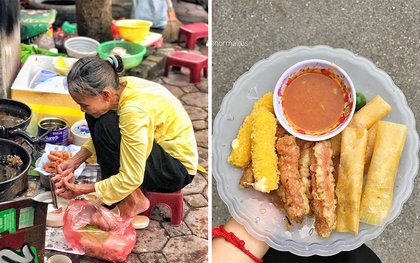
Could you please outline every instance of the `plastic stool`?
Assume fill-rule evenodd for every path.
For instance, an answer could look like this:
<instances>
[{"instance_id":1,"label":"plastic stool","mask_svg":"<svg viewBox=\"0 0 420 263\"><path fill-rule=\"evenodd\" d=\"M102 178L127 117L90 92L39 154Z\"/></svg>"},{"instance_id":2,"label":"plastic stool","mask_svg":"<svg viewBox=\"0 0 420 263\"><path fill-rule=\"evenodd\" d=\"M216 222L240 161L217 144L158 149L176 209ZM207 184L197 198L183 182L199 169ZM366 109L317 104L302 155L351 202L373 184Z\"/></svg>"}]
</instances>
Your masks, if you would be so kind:
<instances>
[{"instance_id":1,"label":"plastic stool","mask_svg":"<svg viewBox=\"0 0 420 263\"><path fill-rule=\"evenodd\" d=\"M207 37L208 35L208 25L205 23L193 23L195 24L190 24L181 26L179 30L178 39L178 46L180 43L181 37L184 36L186 40L186 49L194 49L195 45L197 39Z\"/></svg>"},{"instance_id":2,"label":"plastic stool","mask_svg":"<svg viewBox=\"0 0 420 263\"><path fill-rule=\"evenodd\" d=\"M153 208L157 205L164 205L168 207L170 211L171 217L171 226L177 226L181 225L182 221L183 209L183 197L182 190L172 193L147 192L146 191L145 196L150 200L150 206L148 210L142 213L144 215L150 218Z\"/></svg>"},{"instance_id":3,"label":"plastic stool","mask_svg":"<svg viewBox=\"0 0 420 263\"><path fill-rule=\"evenodd\" d=\"M170 66L185 67L189 68L190 72L190 83L196 83L200 82L201 72L202 68L204 71L204 77L208 78L207 77L207 71L208 57L201 55L179 51L175 51L167 56L166 61L164 76L168 76Z\"/></svg>"}]
</instances>

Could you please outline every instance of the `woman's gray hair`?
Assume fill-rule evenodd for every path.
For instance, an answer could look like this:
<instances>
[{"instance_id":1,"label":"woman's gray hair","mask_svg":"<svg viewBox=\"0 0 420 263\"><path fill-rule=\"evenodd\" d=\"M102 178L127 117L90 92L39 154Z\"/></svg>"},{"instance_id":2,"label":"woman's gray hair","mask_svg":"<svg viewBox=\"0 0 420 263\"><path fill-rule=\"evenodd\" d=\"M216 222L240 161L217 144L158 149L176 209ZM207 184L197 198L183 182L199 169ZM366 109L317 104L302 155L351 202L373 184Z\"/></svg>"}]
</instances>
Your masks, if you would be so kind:
<instances>
[{"instance_id":1,"label":"woman's gray hair","mask_svg":"<svg viewBox=\"0 0 420 263\"><path fill-rule=\"evenodd\" d=\"M94 57L92 56L80 58L71 69L67 77L67 81L69 93L78 94L89 96L97 96L107 87L111 87L117 90L119 86L119 74L124 71L122 59L117 55L112 55L109 60L104 60L98 57Z\"/></svg>"}]
</instances>

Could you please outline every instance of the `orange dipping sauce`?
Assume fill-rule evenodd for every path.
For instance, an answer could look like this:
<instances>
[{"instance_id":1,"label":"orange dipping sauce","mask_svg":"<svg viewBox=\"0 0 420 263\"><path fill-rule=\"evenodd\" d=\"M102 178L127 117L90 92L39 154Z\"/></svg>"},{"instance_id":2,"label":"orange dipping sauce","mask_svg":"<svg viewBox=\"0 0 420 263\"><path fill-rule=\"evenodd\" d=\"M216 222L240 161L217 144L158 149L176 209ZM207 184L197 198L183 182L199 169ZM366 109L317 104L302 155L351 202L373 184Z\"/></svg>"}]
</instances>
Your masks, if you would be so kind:
<instances>
[{"instance_id":1,"label":"orange dipping sauce","mask_svg":"<svg viewBox=\"0 0 420 263\"><path fill-rule=\"evenodd\" d=\"M288 85L285 90L283 100L283 110L290 124L307 132L319 132L327 129L337 123L343 112L345 102L342 89L335 79L332 78L328 71L324 70L319 70L319 72L300 72L290 79Z\"/></svg>"}]
</instances>

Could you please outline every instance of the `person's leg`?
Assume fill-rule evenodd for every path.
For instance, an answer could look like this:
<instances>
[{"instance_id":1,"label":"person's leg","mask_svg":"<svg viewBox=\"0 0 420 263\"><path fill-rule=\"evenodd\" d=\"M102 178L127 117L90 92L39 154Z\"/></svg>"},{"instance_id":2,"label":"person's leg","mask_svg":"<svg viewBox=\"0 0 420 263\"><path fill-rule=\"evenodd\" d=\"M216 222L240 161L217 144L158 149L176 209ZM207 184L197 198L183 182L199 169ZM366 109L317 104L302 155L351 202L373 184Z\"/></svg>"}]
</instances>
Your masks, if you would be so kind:
<instances>
[{"instance_id":1,"label":"person's leg","mask_svg":"<svg viewBox=\"0 0 420 263\"><path fill-rule=\"evenodd\" d=\"M178 160L174 158L164 151L162 147L156 143L154 143L151 153L148 158L146 162L146 167L145 171L144 180L142 186L146 191L170 193L171 192L175 192L180 190L193 181L194 176L189 175L184 165Z\"/></svg>"},{"instance_id":2,"label":"person's leg","mask_svg":"<svg viewBox=\"0 0 420 263\"><path fill-rule=\"evenodd\" d=\"M95 149L97 157L97 161L101 168L101 175L103 180L119 172L120 163L120 148L121 136L119 126L119 117L115 111L110 111L98 118L95 118L85 113L85 118L88 124L92 139Z\"/></svg>"}]
</instances>

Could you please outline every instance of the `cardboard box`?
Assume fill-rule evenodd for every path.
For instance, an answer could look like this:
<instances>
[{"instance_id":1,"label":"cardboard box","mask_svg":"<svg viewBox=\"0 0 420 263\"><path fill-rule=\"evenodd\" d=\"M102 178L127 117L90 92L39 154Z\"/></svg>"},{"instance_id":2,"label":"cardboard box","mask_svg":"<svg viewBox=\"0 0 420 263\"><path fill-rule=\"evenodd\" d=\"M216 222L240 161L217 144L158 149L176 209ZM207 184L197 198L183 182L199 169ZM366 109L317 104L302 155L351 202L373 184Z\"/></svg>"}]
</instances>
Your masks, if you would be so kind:
<instances>
[{"instance_id":1,"label":"cardboard box","mask_svg":"<svg viewBox=\"0 0 420 263\"><path fill-rule=\"evenodd\" d=\"M32 199L22 199L24 200L0 203L0 258L4 260L4 262L32 262L39 263L44 262L46 229L47 203L38 202Z\"/></svg>"},{"instance_id":2,"label":"cardboard box","mask_svg":"<svg viewBox=\"0 0 420 263\"><path fill-rule=\"evenodd\" d=\"M31 55L28 59L20 71L11 88L11 99L22 102L30 106L34 114L33 119L34 122L38 121L46 117L59 117L69 122L69 130L76 121L84 119L84 113L80 111L80 107L71 97L67 91L52 92L38 91L34 88L35 85L38 81L41 70L48 70L53 71L52 63L56 57L45 56L41 55ZM64 58L65 62L69 61L69 58ZM62 86L60 90L64 90Z\"/></svg>"}]
</instances>

